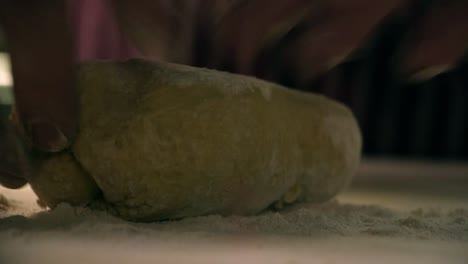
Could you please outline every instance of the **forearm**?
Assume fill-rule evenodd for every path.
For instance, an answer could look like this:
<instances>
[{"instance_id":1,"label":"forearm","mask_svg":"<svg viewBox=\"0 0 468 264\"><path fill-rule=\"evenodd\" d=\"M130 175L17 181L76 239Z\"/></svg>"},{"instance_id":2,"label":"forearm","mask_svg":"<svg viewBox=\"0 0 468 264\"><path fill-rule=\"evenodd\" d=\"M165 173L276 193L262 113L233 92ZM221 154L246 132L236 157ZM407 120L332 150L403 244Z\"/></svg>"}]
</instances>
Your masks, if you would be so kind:
<instances>
[{"instance_id":1,"label":"forearm","mask_svg":"<svg viewBox=\"0 0 468 264\"><path fill-rule=\"evenodd\" d=\"M27 138L31 140L33 144L43 150L50 151L59 151L66 147L74 137L76 133L77 104L74 86L72 44L68 29L65 2L60 0L49 0L45 1L35 0L24 1L2 0L0 11L0 22L2 26L7 40L8 50L10 54L14 81L14 91L16 112L21 125L20 129L24 129Z\"/></svg>"}]
</instances>

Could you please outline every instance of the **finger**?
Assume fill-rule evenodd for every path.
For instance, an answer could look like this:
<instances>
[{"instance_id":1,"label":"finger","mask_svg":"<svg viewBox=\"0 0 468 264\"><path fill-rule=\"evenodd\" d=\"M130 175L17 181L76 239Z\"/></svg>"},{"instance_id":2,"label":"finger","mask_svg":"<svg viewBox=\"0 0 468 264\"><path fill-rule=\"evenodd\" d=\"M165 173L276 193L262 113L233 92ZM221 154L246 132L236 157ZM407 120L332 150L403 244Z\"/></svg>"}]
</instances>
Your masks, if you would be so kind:
<instances>
[{"instance_id":1,"label":"finger","mask_svg":"<svg viewBox=\"0 0 468 264\"><path fill-rule=\"evenodd\" d=\"M70 12L70 17L75 46L75 55L77 60L81 61L101 59L124 59L141 56L137 50L129 43L127 38L123 35L121 30L118 26L111 4L112 1L104 0L81 0L79 1L68 1L68 9Z\"/></svg>"},{"instance_id":2,"label":"finger","mask_svg":"<svg viewBox=\"0 0 468 264\"><path fill-rule=\"evenodd\" d=\"M466 53L468 49L468 1L460 0L437 0L432 4L422 18L412 25L401 46L400 63L401 74L407 78L416 81L421 81L429 79L452 68Z\"/></svg>"},{"instance_id":3,"label":"finger","mask_svg":"<svg viewBox=\"0 0 468 264\"><path fill-rule=\"evenodd\" d=\"M288 57L296 75L300 83L307 83L340 64L355 54L369 39L371 35L382 22L391 14L400 8L404 1L400 0L373 1L369 0L340 1L327 1L324 5L305 21L303 27L305 28L297 38L292 41L288 48Z\"/></svg>"},{"instance_id":4,"label":"finger","mask_svg":"<svg viewBox=\"0 0 468 264\"><path fill-rule=\"evenodd\" d=\"M0 168L0 185L10 189L18 189L22 187L28 183L25 179L21 178L15 174L10 171Z\"/></svg>"},{"instance_id":5,"label":"finger","mask_svg":"<svg viewBox=\"0 0 468 264\"><path fill-rule=\"evenodd\" d=\"M195 14L197 1L183 0L179 1L159 0L114 0L112 4L118 23L132 42L144 56L157 60L163 60L180 63L190 64L192 61L192 47L194 36Z\"/></svg>"},{"instance_id":6,"label":"finger","mask_svg":"<svg viewBox=\"0 0 468 264\"><path fill-rule=\"evenodd\" d=\"M28 161L25 155L20 142L14 133L13 129L7 120L2 108L0 111L0 184L8 188L15 189L22 187L27 183L26 179L28 176L28 170L29 166Z\"/></svg>"},{"instance_id":7,"label":"finger","mask_svg":"<svg viewBox=\"0 0 468 264\"><path fill-rule=\"evenodd\" d=\"M64 1L58 0L41 1L37 0L23 1L7 0L2 2L2 7L0 11L0 23L3 27L8 44L8 50L10 54L14 81L14 90L16 109L21 125L20 129L24 131L26 138L30 140L34 146L45 151L60 151L67 147L75 137L77 126L77 105L75 89L73 85L72 47L67 27Z\"/></svg>"},{"instance_id":8,"label":"finger","mask_svg":"<svg viewBox=\"0 0 468 264\"><path fill-rule=\"evenodd\" d=\"M229 3L228 10L222 9L223 14L214 14L218 21L213 21L213 42L212 47L215 49L211 55L213 58L210 64L218 67L224 64L230 64L231 71L244 74L253 74L256 61L261 49L267 47L288 33L307 13L314 4L314 2L303 0L277 1L273 2L265 0L257 0L255 1L234 1L235 4Z\"/></svg>"}]
</instances>

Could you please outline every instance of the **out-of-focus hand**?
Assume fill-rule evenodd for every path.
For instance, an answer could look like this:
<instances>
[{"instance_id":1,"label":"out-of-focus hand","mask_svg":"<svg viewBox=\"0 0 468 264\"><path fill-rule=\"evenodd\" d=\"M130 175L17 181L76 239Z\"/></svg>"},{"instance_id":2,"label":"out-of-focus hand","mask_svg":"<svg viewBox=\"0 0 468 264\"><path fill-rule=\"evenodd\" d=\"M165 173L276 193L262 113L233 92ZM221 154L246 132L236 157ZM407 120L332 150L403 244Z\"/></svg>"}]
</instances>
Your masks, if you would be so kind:
<instances>
[{"instance_id":1,"label":"out-of-focus hand","mask_svg":"<svg viewBox=\"0 0 468 264\"><path fill-rule=\"evenodd\" d=\"M112 2L121 26L144 55L156 59L226 70L239 73L258 76L267 79L281 71L288 70L297 85L303 85L327 73L336 66L360 54L365 48L381 24L394 17L413 16L408 32L404 34L395 65L403 78L427 79L450 68L462 58L468 48L468 36L465 31L468 26L468 0L438 0L428 1L406 0L384 0L380 1L366 0L280 0L276 1L262 0L208 0L196 1L184 0L176 1L154 0L116 0Z\"/></svg>"},{"instance_id":2,"label":"out-of-focus hand","mask_svg":"<svg viewBox=\"0 0 468 264\"><path fill-rule=\"evenodd\" d=\"M30 0L26 1L2 0L0 4L0 24L5 34L10 55L14 82L15 109L13 117L16 128L26 142L36 149L47 152L58 152L69 146L75 136L77 128L77 101L74 83L72 45L68 31L65 1L59 0ZM18 149L17 139L12 135L12 131L4 121L2 125L4 130L0 136L0 183L8 187L17 187L24 183L25 173L25 156Z\"/></svg>"}]
</instances>

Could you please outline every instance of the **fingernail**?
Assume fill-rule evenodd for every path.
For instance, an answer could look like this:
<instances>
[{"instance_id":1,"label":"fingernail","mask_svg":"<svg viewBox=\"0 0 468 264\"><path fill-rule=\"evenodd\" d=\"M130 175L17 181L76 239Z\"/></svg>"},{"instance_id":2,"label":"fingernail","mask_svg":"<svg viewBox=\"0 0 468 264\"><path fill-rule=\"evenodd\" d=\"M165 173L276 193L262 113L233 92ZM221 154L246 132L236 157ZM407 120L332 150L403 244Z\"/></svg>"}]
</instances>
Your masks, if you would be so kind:
<instances>
[{"instance_id":1,"label":"fingernail","mask_svg":"<svg viewBox=\"0 0 468 264\"><path fill-rule=\"evenodd\" d=\"M420 70L413 73L413 74L409 75L408 80L410 82L418 83L419 82L423 82L431 79L452 69L452 65L435 65Z\"/></svg>"},{"instance_id":2,"label":"fingernail","mask_svg":"<svg viewBox=\"0 0 468 264\"><path fill-rule=\"evenodd\" d=\"M32 142L35 147L43 151L50 152L57 152L61 151L70 145L68 140L64 133L60 131L58 127L52 123L48 122L33 121L29 123L29 133L31 137Z\"/></svg>"}]
</instances>

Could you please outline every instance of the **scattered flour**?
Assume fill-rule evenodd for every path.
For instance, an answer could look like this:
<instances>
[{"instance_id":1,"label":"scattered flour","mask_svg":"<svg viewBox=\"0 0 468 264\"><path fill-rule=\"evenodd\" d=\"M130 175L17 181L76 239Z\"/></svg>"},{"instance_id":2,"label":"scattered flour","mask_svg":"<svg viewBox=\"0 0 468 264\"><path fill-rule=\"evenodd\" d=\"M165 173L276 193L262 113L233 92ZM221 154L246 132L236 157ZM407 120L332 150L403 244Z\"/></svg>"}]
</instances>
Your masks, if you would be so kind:
<instances>
[{"instance_id":1,"label":"scattered flour","mask_svg":"<svg viewBox=\"0 0 468 264\"><path fill-rule=\"evenodd\" d=\"M292 264L309 263L383 263L409 263L413 264L468 263L468 209L461 204L458 209L431 209L427 206L411 211L389 209L381 206L332 202L320 205L300 205L277 211L267 211L257 216L245 217L236 216L224 217L216 215L183 219L179 221L144 223L127 222L104 212L61 204L53 211L45 211L37 206L29 188L9 192L0 191L9 199L1 199L0 203L7 205L0 209L0 264L21 263L52 264L75 263L101 264L106 263L185 263L197 264L244 263Z\"/></svg>"},{"instance_id":2,"label":"scattered flour","mask_svg":"<svg viewBox=\"0 0 468 264\"><path fill-rule=\"evenodd\" d=\"M417 239L447 240L468 242L468 208L462 208L446 211L439 209L419 209L409 212L401 212L388 209L378 206L369 206L342 204L335 201L320 205L300 205L277 212L273 211L268 211L256 216L234 216L224 217L216 215L188 218L177 221L169 221L149 223L139 223L127 222L100 211L95 211L88 208L72 207L66 204L59 205L55 210L40 212L29 217L18 215L0 218L0 240L5 239L8 234L13 235L24 232L59 232L63 231L79 236L97 236L101 237L135 235L153 237L158 237L166 233L178 233L198 235L202 233L208 236L211 234L289 236L320 238L365 236L378 237L393 237Z\"/></svg>"}]
</instances>

